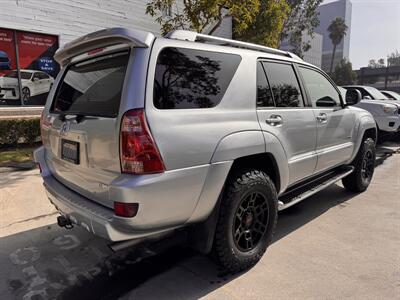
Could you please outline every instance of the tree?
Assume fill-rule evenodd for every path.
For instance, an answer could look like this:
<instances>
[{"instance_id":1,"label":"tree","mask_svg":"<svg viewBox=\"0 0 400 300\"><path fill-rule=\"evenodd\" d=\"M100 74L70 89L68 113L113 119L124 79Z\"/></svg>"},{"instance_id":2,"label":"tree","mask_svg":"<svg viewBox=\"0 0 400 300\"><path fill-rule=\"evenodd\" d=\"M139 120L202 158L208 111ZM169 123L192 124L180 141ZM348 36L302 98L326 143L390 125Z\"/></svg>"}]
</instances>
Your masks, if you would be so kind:
<instances>
[{"instance_id":1,"label":"tree","mask_svg":"<svg viewBox=\"0 0 400 300\"><path fill-rule=\"evenodd\" d=\"M400 66L400 52L397 50L389 55L388 56L387 61L387 65L390 66Z\"/></svg>"},{"instance_id":2,"label":"tree","mask_svg":"<svg viewBox=\"0 0 400 300\"><path fill-rule=\"evenodd\" d=\"M276 48L278 48L280 43L281 33L283 29L285 19L287 19L290 10L286 0L261 0L260 8L258 13L251 24L244 30L236 30L237 19L234 19L234 38L240 40L254 43Z\"/></svg>"},{"instance_id":3,"label":"tree","mask_svg":"<svg viewBox=\"0 0 400 300\"><path fill-rule=\"evenodd\" d=\"M384 68L385 66L385 60L382 58L381 57L378 61L378 67L380 68Z\"/></svg>"},{"instance_id":4,"label":"tree","mask_svg":"<svg viewBox=\"0 0 400 300\"><path fill-rule=\"evenodd\" d=\"M337 85L348 85L355 84L357 76L356 72L354 71L353 70L351 62L348 62L346 59L342 59L338 65L336 65L335 69L332 75L332 79L334 80Z\"/></svg>"},{"instance_id":5,"label":"tree","mask_svg":"<svg viewBox=\"0 0 400 300\"><path fill-rule=\"evenodd\" d=\"M382 58L377 61L374 59L369 60L368 67L371 68L384 68L385 66L385 62L383 58Z\"/></svg>"},{"instance_id":6,"label":"tree","mask_svg":"<svg viewBox=\"0 0 400 300\"><path fill-rule=\"evenodd\" d=\"M285 0L288 4L290 9L288 17L284 23L283 29L281 33L281 41L288 39L289 44L293 47L293 52L302 58L305 51L306 53L311 47L310 41L305 42L302 38L304 32L312 38L313 38L315 29L320 23L319 19L317 9L323 0Z\"/></svg>"},{"instance_id":7,"label":"tree","mask_svg":"<svg viewBox=\"0 0 400 300\"><path fill-rule=\"evenodd\" d=\"M207 27L212 26L208 33L212 34L222 22L224 18L230 16L235 20L235 32L239 33L247 28L253 21L260 7L260 0L246 0L242 1L238 0L183 0L183 8L181 11L177 10L170 16L163 15L163 12L176 5L177 0L151 0L146 7L146 14L157 18L155 19L161 26L161 32L164 34L176 29L185 29L203 33Z\"/></svg>"},{"instance_id":8,"label":"tree","mask_svg":"<svg viewBox=\"0 0 400 300\"><path fill-rule=\"evenodd\" d=\"M370 59L368 65L369 68L376 68L377 64L376 60L374 59Z\"/></svg>"},{"instance_id":9,"label":"tree","mask_svg":"<svg viewBox=\"0 0 400 300\"><path fill-rule=\"evenodd\" d=\"M336 48L337 46L342 40L345 35L348 28L346 24L345 23L344 19L337 17L332 22L327 29L329 33L329 37L331 40L334 47L333 49L332 56L331 60L330 73L332 73L334 61L334 59L336 52Z\"/></svg>"}]
</instances>

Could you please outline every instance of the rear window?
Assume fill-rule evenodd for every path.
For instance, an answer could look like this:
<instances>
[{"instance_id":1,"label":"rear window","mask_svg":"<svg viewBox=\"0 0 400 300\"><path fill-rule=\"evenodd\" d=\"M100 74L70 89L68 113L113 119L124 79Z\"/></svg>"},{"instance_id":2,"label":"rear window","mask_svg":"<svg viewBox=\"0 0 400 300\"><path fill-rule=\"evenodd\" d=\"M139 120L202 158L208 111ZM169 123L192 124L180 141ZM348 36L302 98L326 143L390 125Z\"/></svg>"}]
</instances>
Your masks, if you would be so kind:
<instances>
[{"instance_id":1,"label":"rear window","mask_svg":"<svg viewBox=\"0 0 400 300\"><path fill-rule=\"evenodd\" d=\"M159 109L179 109L202 108L208 108L216 106L221 100L241 60L239 55L221 53L199 50L169 47L162 50L159 54L155 73L154 90L154 95L153 99L155 107Z\"/></svg>"},{"instance_id":2,"label":"rear window","mask_svg":"<svg viewBox=\"0 0 400 300\"><path fill-rule=\"evenodd\" d=\"M119 109L124 79L129 58L129 52L121 52L91 59L75 64L68 68L62 82L59 87L57 95L54 102L52 111L58 113L90 115L105 117L116 117Z\"/></svg>"}]
</instances>

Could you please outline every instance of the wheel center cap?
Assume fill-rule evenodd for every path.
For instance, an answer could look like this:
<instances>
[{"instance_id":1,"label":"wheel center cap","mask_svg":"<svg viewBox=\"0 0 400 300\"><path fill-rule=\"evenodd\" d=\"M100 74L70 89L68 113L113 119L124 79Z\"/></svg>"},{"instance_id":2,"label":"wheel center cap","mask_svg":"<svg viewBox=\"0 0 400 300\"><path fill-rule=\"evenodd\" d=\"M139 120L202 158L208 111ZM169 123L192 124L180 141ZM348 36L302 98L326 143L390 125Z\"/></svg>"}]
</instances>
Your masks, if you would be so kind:
<instances>
[{"instance_id":1,"label":"wheel center cap","mask_svg":"<svg viewBox=\"0 0 400 300\"><path fill-rule=\"evenodd\" d=\"M247 212L244 219L244 223L246 227L247 228L248 228L252 225L254 217L253 218L253 213L249 212Z\"/></svg>"}]
</instances>

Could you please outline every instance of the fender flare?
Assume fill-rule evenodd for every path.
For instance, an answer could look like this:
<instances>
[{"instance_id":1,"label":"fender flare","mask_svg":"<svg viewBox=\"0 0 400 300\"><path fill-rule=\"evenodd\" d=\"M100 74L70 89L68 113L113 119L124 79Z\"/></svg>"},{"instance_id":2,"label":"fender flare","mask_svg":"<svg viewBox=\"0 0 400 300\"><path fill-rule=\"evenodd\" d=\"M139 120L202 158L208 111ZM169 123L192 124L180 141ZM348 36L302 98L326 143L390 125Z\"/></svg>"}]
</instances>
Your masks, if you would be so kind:
<instances>
[{"instance_id":1,"label":"fender flare","mask_svg":"<svg viewBox=\"0 0 400 300\"><path fill-rule=\"evenodd\" d=\"M377 138L378 134L377 129L377 125L374 118L370 115L364 115L359 118L359 121L357 133L357 139L355 142L354 149L350 159L349 158L349 162L352 162L356 156L361 146L362 141L363 139L362 138L367 130L372 129L374 129L376 138ZM375 139L375 143L377 142Z\"/></svg>"}]
</instances>

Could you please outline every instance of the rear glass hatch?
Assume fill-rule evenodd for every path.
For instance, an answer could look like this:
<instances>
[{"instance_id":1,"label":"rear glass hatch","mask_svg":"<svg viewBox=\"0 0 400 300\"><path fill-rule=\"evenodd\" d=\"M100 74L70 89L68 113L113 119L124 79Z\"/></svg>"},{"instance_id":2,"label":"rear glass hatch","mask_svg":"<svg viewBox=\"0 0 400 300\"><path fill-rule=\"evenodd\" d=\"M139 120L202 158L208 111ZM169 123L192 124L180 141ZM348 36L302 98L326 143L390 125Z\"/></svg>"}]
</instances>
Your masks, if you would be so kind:
<instances>
[{"instance_id":1,"label":"rear glass hatch","mask_svg":"<svg viewBox=\"0 0 400 300\"><path fill-rule=\"evenodd\" d=\"M45 135L46 161L53 175L65 185L90 199L108 207L112 208L113 204L108 195L108 186L120 173L119 146L119 126L118 115L127 67L130 55L129 50L91 58L78 62L67 67L58 86L53 102L50 108L50 114L55 118Z\"/></svg>"}]
</instances>

